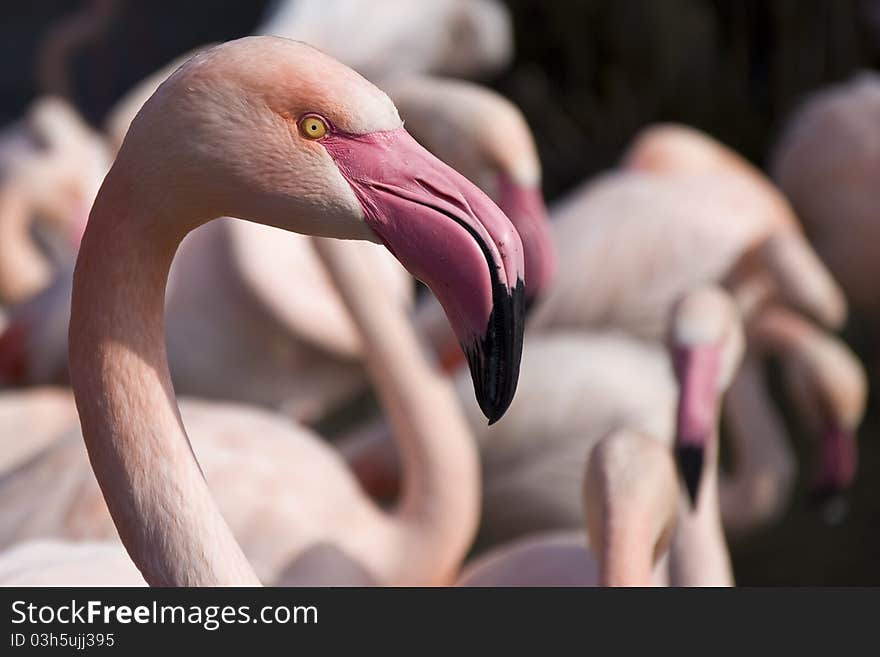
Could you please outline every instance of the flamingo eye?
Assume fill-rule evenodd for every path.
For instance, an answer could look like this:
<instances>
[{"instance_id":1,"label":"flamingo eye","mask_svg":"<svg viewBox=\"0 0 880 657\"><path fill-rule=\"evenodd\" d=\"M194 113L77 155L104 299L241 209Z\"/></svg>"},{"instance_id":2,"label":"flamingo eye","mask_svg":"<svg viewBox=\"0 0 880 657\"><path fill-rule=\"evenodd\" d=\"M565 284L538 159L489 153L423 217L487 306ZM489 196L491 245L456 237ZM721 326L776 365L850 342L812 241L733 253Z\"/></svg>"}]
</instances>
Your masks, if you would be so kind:
<instances>
[{"instance_id":1,"label":"flamingo eye","mask_svg":"<svg viewBox=\"0 0 880 657\"><path fill-rule=\"evenodd\" d=\"M308 139L315 140L319 139L325 136L328 131L328 127L325 121L319 117L314 115L307 115L300 120L298 124L299 130L302 136Z\"/></svg>"}]
</instances>

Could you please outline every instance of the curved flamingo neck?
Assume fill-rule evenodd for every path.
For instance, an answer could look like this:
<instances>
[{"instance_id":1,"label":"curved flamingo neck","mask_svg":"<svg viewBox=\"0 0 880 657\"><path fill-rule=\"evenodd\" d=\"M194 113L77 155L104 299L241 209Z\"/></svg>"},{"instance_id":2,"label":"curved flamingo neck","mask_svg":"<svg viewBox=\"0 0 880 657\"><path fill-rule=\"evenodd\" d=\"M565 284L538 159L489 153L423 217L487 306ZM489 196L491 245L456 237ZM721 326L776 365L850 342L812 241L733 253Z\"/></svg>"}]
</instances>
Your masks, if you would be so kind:
<instances>
[{"instance_id":1,"label":"curved flamingo neck","mask_svg":"<svg viewBox=\"0 0 880 657\"><path fill-rule=\"evenodd\" d=\"M706 446L704 471L696 509L692 509L686 495L680 495L678 517L669 550L670 583L674 586L732 586L734 582L732 567L721 521L718 485L718 437L717 426Z\"/></svg>"},{"instance_id":2,"label":"curved flamingo neck","mask_svg":"<svg viewBox=\"0 0 880 657\"><path fill-rule=\"evenodd\" d=\"M328 270L363 340L366 365L390 424L394 438L401 455L403 477L400 504L394 516L410 572L420 571L420 580L431 574L439 584L453 578L476 532L479 514L479 459L475 444L450 382L429 363L407 315L388 298L359 254L351 251L343 241L315 238L315 248Z\"/></svg>"},{"instance_id":3,"label":"curved flamingo neck","mask_svg":"<svg viewBox=\"0 0 880 657\"><path fill-rule=\"evenodd\" d=\"M122 541L150 585L259 585L256 577L212 499L182 425L168 368L163 331L164 292L172 258L186 231L172 214L178 209L136 195L124 162L117 161L99 193L82 243L74 277L69 341L70 375L89 458Z\"/></svg>"},{"instance_id":4,"label":"curved flamingo neck","mask_svg":"<svg viewBox=\"0 0 880 657\"><path fill-rule=\"evenodd\" d=\"M585 477L584 500L588 533L598 560L599 585L606 587L637 586L652 586L655 580L653 574L661 553L661 548L671 534L676 522L678 489L671 482L674 474L666 463L658 463L651 452L631 452L627 457L626 467L621 470L619 457L606 460L607 453L602 449L609 443L605 442L592 455ZM606 471L596 479L596 473L601 470Z\"/></svg>"},{"instance_id":5,"label":"curved flamingo neck","mask_svg":"<svg viewBox=\"0 0 880 657\"><path fill-rule=\"evenodd\" d=\"M30 232L33 217L29 210L25 199L14 184L8 183L0 193L0 303L13 303L19 301L49 283L51 275L49 263L36 246Z\"/></svg>"},{"instance_id":6,"label":"curved flamingo neck","mask_svg":"<svg viewBox=\"0 0 880 657\"><path fill-rule=\"evenodd\" d=\"M643 523L641 528L633 527L615 527L611 522L604 532L603 543L599 551L599 585L605 587L644 587L653 585L653 575L654 548L658 539L643 528L649 523Z\"/></svg>"}]
</instances>

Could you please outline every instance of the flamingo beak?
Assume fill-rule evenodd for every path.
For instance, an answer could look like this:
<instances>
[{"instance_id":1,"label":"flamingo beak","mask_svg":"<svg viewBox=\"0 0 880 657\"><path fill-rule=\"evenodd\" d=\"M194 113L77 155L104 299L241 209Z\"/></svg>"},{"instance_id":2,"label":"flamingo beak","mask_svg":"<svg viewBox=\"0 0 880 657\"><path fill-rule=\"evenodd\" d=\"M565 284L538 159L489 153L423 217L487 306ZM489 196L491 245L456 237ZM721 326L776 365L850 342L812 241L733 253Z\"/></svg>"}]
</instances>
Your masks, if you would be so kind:
<instances>
[{"instance_id":1,"label":"flamingo beak","mask_svg":"<svg viewBox=\"0 0 880 657\"><path fill-rule=\"evenodd\" d=\"M531 305L551 284L556 272L557 264L556 250L550 229L548 214L540 187L533 185L523 185L502 174L499 178L499 188L498 205L510 219L519 234L523 244L525 264L525 293L527 306Z\"/></svg>"},{"instance_id":2,"label":"flamingo beak","mask_svg":"<svg viewBox=\"0 0 880 657\"><path fill-rule=\"evenodd\" d=\"M675 445L676 459L693 507L697 505L706 449L712 435L716 419L717 381L720 365L720 352L717 346L704 344L677 348L674 354L674 367L680 386Z\"/></svg>"},{"instance_id":3,"label":"flamingo beak","mask_svg":"<svg viewBox=\"0 0 880 657\"><path fill-rule=\"evenodd\" d=\"M512 401L517 386L524 324L524 266L522 242L514 226L499 208L471 182L424 149L403 129L361 135L331 133L321 141L359 200L368 226L411 274L426 284L439 300L468 360L478 403L491 424L501 418Z\"/></svg>"},{"instance_id":4,"label":"flamingo beak","mask_svg":"<svg viewBox=\"0 0 880 657\"><path fill-rule=\"evenodd\" d=\"M851 486L856 474L858 454L857 439L853 432L838 426L830 426L821 436L819 448L819 470L812 484L814 495L819 498L826 498L843 492Z\"/></svg>"}]
</instances>

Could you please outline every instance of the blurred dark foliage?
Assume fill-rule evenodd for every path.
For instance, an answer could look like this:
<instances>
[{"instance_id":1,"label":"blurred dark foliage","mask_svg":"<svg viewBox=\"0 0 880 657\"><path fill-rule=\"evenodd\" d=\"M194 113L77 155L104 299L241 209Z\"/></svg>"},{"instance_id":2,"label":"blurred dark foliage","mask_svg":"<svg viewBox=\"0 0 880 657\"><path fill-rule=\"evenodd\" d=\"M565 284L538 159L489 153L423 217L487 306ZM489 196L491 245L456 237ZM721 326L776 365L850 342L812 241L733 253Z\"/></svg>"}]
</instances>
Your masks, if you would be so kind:
<instances>
[{"instance_id":1,"label":"blurred dark foliage","mask_svg":"<svg viewBox=\"0 0 880 657\"><path fill-rule=\"evenodd\" d=\"M3 94L0 103L0 120L4 123L21 115L30 100L44 90L40 82L40 54L46 47L53 30L65 19L71 19L77 12L106 10L109 19L102 24L90 24L71 51L69 73L72 83L71 98L89 120L97 124L116 100L135 84L179 55L197 46L244 36L257 24L267 2L263 0L177 0L11 0L0 4L0 42L2 46L0 66Z\"/></svg>"},{"instance_id":2,"label":"blurred dark foliage","mask_svg":"<svg viewBox=\"0 0 880 657\"><path fill-rule=\"evenodd\" d=\"M546 173L546 192L551 198L590 174L613 164L628 141L643 125L658 121L680 121L706 131L760 163L777 126L804 93L878 62L878 30L866 17L875 9L880 16L880 3L835 0L507 0L515 15L517 55L514 67L496 85L523 108L537 134Z\"/></svg>"},{"instance_id":3,"label":"blurred dark foliage","mask_svg":"<svg viewBox=\"0 0 880 657\"><path fill-rule=\"evenodd\" d=\"M521 106L534 130L545 170L545 189L549 200L617 161L623 148L641 127L656 121L677 121L700 127L761 165L782 122L806 92L849 76L858 69L880 65L880 0L506 0L514 15L517 50L514 66L489 83ZM0 124L17 118L40 91L39 55L57 21L87 5L106 8L107 17L79 47L72 49L69 95L89 120L98 124L114 101L139 80L190 48L247 34L256 26L268 3L263 0L160 0L18 0L0 3L1 80ZM880 584L880 447L872 441L880 422L875 402L862 433L861 476L849 498L849 512L840 517L839 508L814 506L806 495L811 445L802 440L795 445L805 469L797 498L785 519L775 528L733 548L737 580L743 584ZM863 343L855 326L846 335L856 346ZM803 433L788 413L792 436Z\"/></svg>"}]
</instances>

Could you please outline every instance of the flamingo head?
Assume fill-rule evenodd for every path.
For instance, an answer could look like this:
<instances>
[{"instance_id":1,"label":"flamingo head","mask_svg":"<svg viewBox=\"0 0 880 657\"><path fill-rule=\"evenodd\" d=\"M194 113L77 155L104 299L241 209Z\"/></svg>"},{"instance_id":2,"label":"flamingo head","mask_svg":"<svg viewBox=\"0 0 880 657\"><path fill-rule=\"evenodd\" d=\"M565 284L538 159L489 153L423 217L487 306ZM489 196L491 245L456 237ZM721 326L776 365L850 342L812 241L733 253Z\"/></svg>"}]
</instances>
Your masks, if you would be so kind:
<instances>
[{"instance_id":1,"label":"flamingo head","mask_svg":"<svg viewBox=\"0 0 880 657\"><path fill-rule=\"evenodd\" d=\"M19 179L24 186L35 213L45 220L51 230L62 235L71 249L76 250L83 234L92 202L110 165L110 155L101 136L89 127L72 106L60 98L42 97L33 103L28 112L26 126L31 142L31 149L27 157L21 158Z\"/></svg>"},{"instance_id":2,"label":"flamingo head","mask_svg":"<svg viewBox=\"0 0 880 657\"><path fill-rule=\"evenodd\" d=\"M585 518L589 541L599 560L601 584L608 586L647 586L652 584L652 570L657 561L668 549L676 524L678 508L678 488L673 460L661 441L647 435L627 430L615 430L601 438L591 450L587 463L583 485Z\"/></svg>"},{"instance_id":3,"label":"flamingo head","mask_svg":"<svg viewBox=\"0 0 880 657\"><path fill-rule=\"evenodd\" d=\"M717 445L712 444L712 437L716 434L720 398L732 380L744 352L744 339L743 332L733 300L719 288L707 286L685 294L674 307L672 313L669 339L674 373L680 385L675 442L675 450L679 468L693 505L697 504L703 468L707 450L717 450Z\"/></svg>"},{"instance_id":4,"label":"flamingo head","mask_svg":"<svg viewBox=\"0 0 880 657\"><path fill-rule=\"evenodd\" d=\"M810 434L818 438L818 468L811 486L820 499L843 492L850 487L855 477L857 462L857 430L864 416L867 396L867 377L859 360L841 341L811 325L805 324L801 332L784 353L781 362L785 386L801 420Z\"/></svg>"},{"instance_id":5,"label":"flamingo head","mask_svg":"<svg viewBox=\"0 0 880 657\"><path fill-rule=\"evenodd\" d=\"M184 214L176 219L183 233L211 217L229 215L309 235L380 242L437 296L468 358L478 401L491 423L501 417L512 399L517 383L522 344L524 301L524 265L520 235L500 209L469 180L430 154L407 133L390 98L352 70L305 44L276 37L247 37L198 53L167 79L134 118L116 161L120 162L137 152L124 170L139 177L142 189L154 190L162 205L171 199ZM166 163L170 158L176 165L172 176Z\"/></svg>"}]
</instances>

